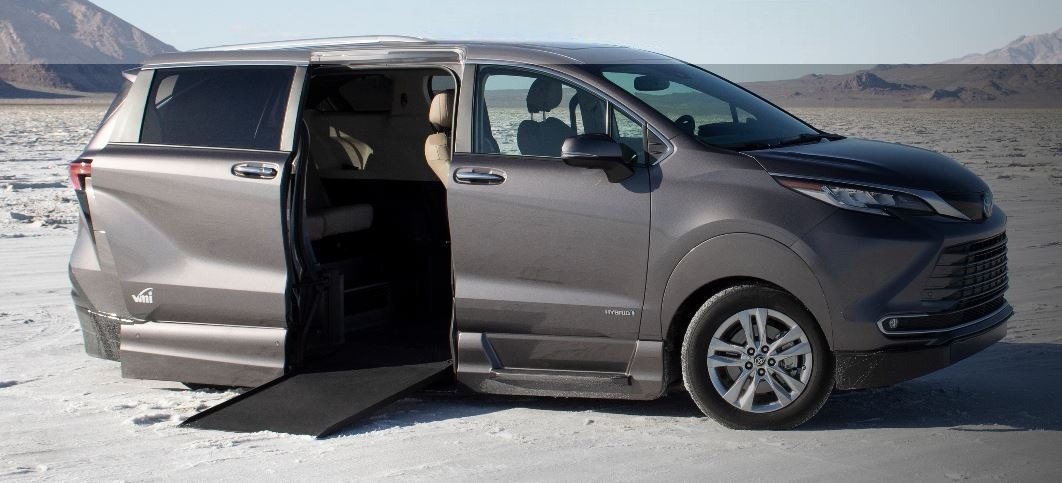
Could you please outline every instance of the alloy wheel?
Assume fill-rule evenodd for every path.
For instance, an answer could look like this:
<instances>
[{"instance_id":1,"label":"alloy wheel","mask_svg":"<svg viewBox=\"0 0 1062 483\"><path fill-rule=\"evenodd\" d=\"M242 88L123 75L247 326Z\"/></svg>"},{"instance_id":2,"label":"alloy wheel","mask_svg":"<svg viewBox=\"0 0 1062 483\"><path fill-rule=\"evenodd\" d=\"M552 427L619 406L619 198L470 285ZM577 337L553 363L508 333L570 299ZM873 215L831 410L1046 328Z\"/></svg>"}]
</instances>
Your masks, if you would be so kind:
<instances>
[{"instance_id":1,"label":"alloy wheel","mask_svg":"<svg viewBox=\"0 0 1062 483\"><path fill-rule=\"evenodd\" d=\"M804 392L811 377L814 361L811 342L797 323L781 312L764 308L753 308L736 313L722 323L711 339L706 362L711 383L720 396L734 407L750 413L770 413L788 406Z\"/></svg>"}]
</instances>

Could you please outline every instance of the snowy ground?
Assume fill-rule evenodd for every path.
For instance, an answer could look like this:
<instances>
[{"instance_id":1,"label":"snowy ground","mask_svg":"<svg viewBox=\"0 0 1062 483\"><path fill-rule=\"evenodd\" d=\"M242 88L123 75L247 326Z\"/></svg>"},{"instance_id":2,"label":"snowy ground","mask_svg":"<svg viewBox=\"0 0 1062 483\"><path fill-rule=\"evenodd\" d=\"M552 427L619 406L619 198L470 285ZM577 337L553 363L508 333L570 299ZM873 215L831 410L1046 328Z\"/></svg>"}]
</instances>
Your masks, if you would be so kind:
<instances>
[{"instance_id":1,"label":"snowy ground","mask_svg":"<svg viewBox=\"0 0 1062 483\"><path fill-rule=\"evenodd\" d=\"M949 153L985 177L1011 217L1012 303L1018 308L1007 340L947 370L888 389L836 394L815 420L798 430L786 432L735 432L703 419L685 395L653 402L508 398L427 393L392 405L367 423L324 441L279 434L234 434L177 428L182 419L233 394L186 390L177 384L120 379L117 364L86 357L69 299L65 265L76 226L75 203L65 184L65 162L76 155L102 113L103 106L0 106L0 480L288 479L314 477L331 479L620 480L681 480L958 479L1057 480L1062 476L1062 325L1062 111L929 111L803 110L798 113L825 130L915 144Z\"/></svg>"}]
</instances>

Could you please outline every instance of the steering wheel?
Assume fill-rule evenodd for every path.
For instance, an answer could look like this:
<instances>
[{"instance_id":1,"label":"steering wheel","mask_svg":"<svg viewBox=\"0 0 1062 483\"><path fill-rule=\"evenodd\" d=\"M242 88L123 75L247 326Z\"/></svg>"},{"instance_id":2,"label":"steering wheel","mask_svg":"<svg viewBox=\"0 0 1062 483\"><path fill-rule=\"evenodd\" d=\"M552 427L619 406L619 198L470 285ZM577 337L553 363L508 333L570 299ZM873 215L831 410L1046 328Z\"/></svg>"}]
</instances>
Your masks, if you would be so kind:
<instances>
[{"instance_id":1,"label":"steering wheel","mask_svg":"<svg viewBox=\"0 0 1062 483\"><path fill-rule=\"evenodd\" d=\"M693 135L695 131L696 125L696 121L694 117L687 114L688 115L683 115L674 120L678 127L686 132L691 135Z\"/></svg>"}]
</instances>

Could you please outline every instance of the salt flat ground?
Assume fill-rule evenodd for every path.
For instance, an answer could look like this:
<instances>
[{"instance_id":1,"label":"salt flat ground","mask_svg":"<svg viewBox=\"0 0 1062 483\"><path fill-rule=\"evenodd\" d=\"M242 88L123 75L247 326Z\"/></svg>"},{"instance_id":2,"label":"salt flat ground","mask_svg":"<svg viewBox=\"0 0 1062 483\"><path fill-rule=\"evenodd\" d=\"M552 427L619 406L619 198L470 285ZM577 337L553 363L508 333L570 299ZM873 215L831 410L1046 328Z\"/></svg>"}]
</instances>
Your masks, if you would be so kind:
<instances>
[{"instance_id":1,"label":"salt flat ground","mask_svg":"<svg viewBox=\"0 0 1062 483\"><path fill-rule=\"evenodd\" d=\"M986 178L1010 216L1012 299L1017 311L1007 340L947 370L891 388L835 395L815 420L798 430L785 432L742 432L727 430L702 417L684 394L653 402L636 402L468 396L425 393L388 407L366 423L325 441L280 434L237 434L177 428L178 422L234 393L190 391L177 384L120 379L118 364L86 357L69 299L65 264L76 226L76 207L65 182L65 162L77 154L103 112L100 106L0 107L0 479L108 480L201 479L239 480L320 477L329 479L474 480L830 480L960 479L1059 480L1062 467L1062 225L1062 111L873 110L801 110L797 113L821 128L846 134L903 142L949 153Z\"/></svg>"}]
</instances>

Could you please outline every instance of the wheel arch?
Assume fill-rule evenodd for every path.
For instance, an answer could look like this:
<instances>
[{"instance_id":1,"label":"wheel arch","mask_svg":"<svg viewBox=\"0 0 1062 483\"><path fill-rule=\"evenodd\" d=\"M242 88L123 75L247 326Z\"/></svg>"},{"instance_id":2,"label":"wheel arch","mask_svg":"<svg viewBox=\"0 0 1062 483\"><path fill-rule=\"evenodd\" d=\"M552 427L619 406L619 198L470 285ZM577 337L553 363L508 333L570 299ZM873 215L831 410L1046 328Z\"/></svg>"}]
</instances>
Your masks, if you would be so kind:
<instances>
[{"instance_id":1,"label":"wheel arch","mask_svg":"<svg viewBox=\"0 0 1062 483\"><path fill-rule=\"evenodd\" d=\"M713 295L729 287L741 284L759 284L776 288L792 295L809 311L819 325L829 346L833 347L833 334L828 304L818 279L804 260L786 245L765 236L747 233L736 233L714 237L698 245L682 258L669 278L666 285L661 306L661 333L665 338L665 346L672 350L680 345L691 317L701 305Z\"/></svg>"}]
</instances>

